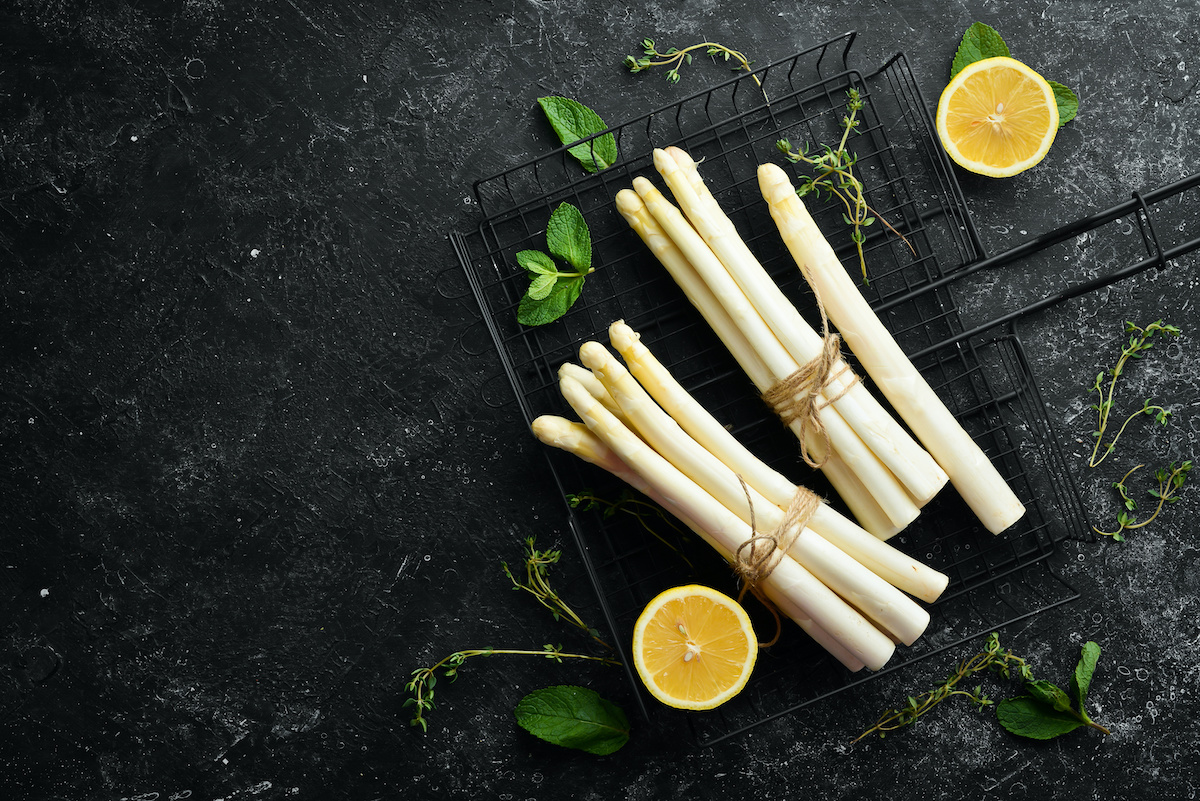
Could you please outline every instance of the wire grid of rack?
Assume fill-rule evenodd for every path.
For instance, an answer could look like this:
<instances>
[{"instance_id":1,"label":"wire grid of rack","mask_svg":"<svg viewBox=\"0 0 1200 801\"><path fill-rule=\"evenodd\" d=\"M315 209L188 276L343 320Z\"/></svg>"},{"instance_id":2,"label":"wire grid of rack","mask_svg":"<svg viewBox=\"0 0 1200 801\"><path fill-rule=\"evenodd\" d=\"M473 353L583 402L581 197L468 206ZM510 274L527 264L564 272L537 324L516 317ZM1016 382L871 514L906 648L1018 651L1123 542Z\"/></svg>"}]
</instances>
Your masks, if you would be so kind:
<instances>
[{"instance_id":1,"label":"wire grid of rack","mask_svg":"<svg viewBox=\"0 0 1200 801\"><path fill-rule=\"evenodd\" d=\"M606 343L609 324L624 319L688 390L765 462L840 504L822 477L802 464L795 441L771 414L711 330L616 212L612 197L640 174L660 182L651 162L652 148L678 144L699 161L707 184L769 273L810 322L817 320L815 306L780 240L757 189L756 166L766 160L785 163L775 145L781 137L799 143L837 142L851 87L864 99L861 122L849 141L873 211L903 235L903 240L877 223L865 243L870 282L862 291L924 376L999 469L1029 510L1023 519L1000 537L985 531L950 486L925 508L919 519L891 542L950 576L949 589L931 608L932 623L913 647L900 646L886 673L994 629L1072 600L1079 594L1056 574L1048 558L1062 538L1090 539L1090 530L1015 330L1007 326L966 337L949 285L938 283L982 257L979 241L949 163L935 142L926 107L902 53L866 77L847 65L854 34L850 33L610 129L622 154L616 165L587 175L564 147L477 183L474 191L485 218L475 232L450 234L524 419L571 412L557 390L557 369L588 339ZM563 506L607 623L620 643L628 643L635 619L649 598L668 587L696 580L735 592L729 568L696 537L654 520L652 536L635 516ZM700 743L711 743L878 676L849 673L798 631L791 628L780 643L762 653L748 688L715 712L686 715ZM529 281L514 259L517 250L544 249L545 221L562 201L581 209L593 235L593 267L579 300L562 319L536 329L516 323L517 305ZM572 455L545 449L563 495L587 490L614 500L622 490L616 481ZM809 208L853 275L859 260L836 202ZM650 719L675 714L646 699L623 648L621 653L641 712ZM757 612L755 626L772 625Z\"/></svg>"}]
</instances>

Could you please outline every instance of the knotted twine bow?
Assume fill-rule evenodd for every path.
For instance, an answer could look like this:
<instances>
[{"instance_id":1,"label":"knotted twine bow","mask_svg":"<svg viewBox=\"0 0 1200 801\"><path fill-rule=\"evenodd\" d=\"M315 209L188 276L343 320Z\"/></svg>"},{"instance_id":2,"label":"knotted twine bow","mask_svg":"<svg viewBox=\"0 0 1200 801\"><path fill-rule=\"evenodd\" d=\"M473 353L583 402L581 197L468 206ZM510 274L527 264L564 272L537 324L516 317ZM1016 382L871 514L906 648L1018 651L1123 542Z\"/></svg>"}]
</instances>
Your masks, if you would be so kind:
<instances>
[{"instance_id":1,"label":"knotted twine bow","mask_svg":"<svg viewBox=\"0 0 1200 801\"><path fill-rule=\"evenodd\" d=\"M839 399L861 380L842 359L840 349L841 341L839 336L830 332L826 312L815 283L810 281L821 317L823 346L821 353L769 388L761 396L787 426L800 420L800 433L801 454L807 464L815 469L822 468L830 455L830 437L820 415L821 410ZM810 456L806 433L811 433L819 437L824 444L823 454L819 461ZM834 396L822 398L821 394L826 387L848 371L851 377ZM808 278L808 270L802 264L802 270Z\"/></svg>"},{"instance_id":2,"label":"knotted twine bow","mask_svg":"<svg viewBox=\"0 0 1200 801\"><path fill-rule=\"evenodd\" d=\"M763 593L761 585L768 578L796 541L822 502L820 496L801 486L797 486L778 528L769 534L758 534L754 520L754 508L747 486L739 474L739 479L745 492L750 510L751 537L739 545L734 555L734 566L742 581L742 588L738 597L739 604L747 592L752 593L773 615L775 622L775 633L771 640L760 645L768 648L780 638L782 626L777 608Z\"/></svg>"}]
</instances>

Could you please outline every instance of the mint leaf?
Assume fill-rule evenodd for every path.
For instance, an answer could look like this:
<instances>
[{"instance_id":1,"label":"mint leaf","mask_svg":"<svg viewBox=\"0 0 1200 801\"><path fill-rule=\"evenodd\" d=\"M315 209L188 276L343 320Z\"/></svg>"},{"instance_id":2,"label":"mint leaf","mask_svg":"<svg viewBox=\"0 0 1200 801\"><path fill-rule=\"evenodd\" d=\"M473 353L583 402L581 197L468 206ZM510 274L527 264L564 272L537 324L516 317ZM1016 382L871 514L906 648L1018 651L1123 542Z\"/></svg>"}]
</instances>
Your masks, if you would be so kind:
<instances>
[{"instance_id":1,"label":"mint leaf","mask_svg":"<svg viewBox=\"0 0 1200 801\"><path fill-rule=\"evenodd\" d=\"M1032 696L1059 712L1071 711L1071 700L1067 693L1055 685L1041 680L1026 682L1025 686Z\"/></svg>"},{"instance_id":2,"label":"mint leaf","mask_svg":"<svg viewBox=\"0 0 1200 801\"><path fill-rule=\"evenodd\" d=\"M1074 119L1077 114L1079 105L1078 98L1072 90L1062 84L1048 80L1054 94L1058 107L1060 128L1067 123Z\"/></svg>"},{"instance_id":3,"label":"mint leaf","mask_svg":"<svg viewBox=\"0 0 1200 801\"><path fill-rule=\"evenodd\" d=\"M539 326L555 321L568 311L578 298L583 286L584 278L581 276L572 278L557 280L548 294L541 298L531 297L528 290L519 303L517 318L521 324L529 326Z\"/></svg>"},{"instance_id":4,"label":"mint leaf","mask_svg":"<svg viewBox=\"0 0 1200 801\"><path fill-rule=\"evenodd\" d=\"M591 243L589 229L579 209L568 203L562 203L552 214L547 225L546 235L547 247L553 255L566 261L580 272L587 273L591 267Z\"/></svg>"},{"instance_id":5,"label":"mint leaf","mask_svg":"<svg viewBox=\"0 0 1200 801\"><path fill-rule=\"evenodd\" d=\"M521 250L516 255L516 259L519 265L527 271L531 278L535 278L540 275L557 275L557 268L552 258L541 251L533 250Z\"/></svg>"},{"instance_id":6,"label":"mint leaf","mask_svg":"<svg viewBox=\"0 0 1200 801\"><path fill-rule=\"evenodd\" d=\"M575 100L558 96L538 97L538 102L555 132L564 145L571 145L609 128L596 112ZM593 173L598 172L614 164L618 157L616 141L611 132L571 147L568 152L579 161L586 171Z\"/></svg>"},{"instance_id":7,"label":"mint leaf","mask_svg":"<svg viewBox=\"0 0 1200 801\"><path fill-rule=\"evenodd\" d=\"M961 70L970 64L988 58L1002 56L1007 57L1011 56L1009 49L999 33L989 26L980 22L975 22L966 30L952 63L951 78L958 74Z\"/></svg>"},{"instance_id":8,"label":"mint leaf","mask_svg":"<svg viewBox=\"0 0 1200 801\"><path fill-rule=\"evenodd\" d=\"M567 685L560 685L537 690L524 697L514 709L518 724L534 735L550 743L603 756L617 751L629 740L629 721L621 708L606 700L590 689Z\"/></svg>"},{"instance_id":9,"label":"mint leaf","mask_svg":"<svg viewBox=\"0 0 1200 801\"><path fill-rule=\"evenodd\" d=\"M1100 648L1096 642L1088 641L1082 646L1080 659L1076 667L1072 682L1072 689L1082 714L1085 701L1100 653Z\"/></svg>"},{"instance_id":10,"label":"mint leaf","mask_svg":"<svg viewBox=\"0 0 1200 801\"><path fill-rule=\"evenodd\" d=\"M1029 738L1043 740L1051 739L1074 730L1085 723L1069 711L1058 711L1032 696L1021 696L1000 701L996 708L997 718L1001 725L1010 732L1016 735Z\"/></svg>"},{"instance_id":11,"label":"mint leaf","mask_svg":"<svg viewBox=\"0 0 1200 801\"><path fill-rule=\"evenodd\" d=\"M541 300L548 296L553 289L557 281L557 275L553 274L542 274L536 276L531 282L526 294L531 300Z\"/></svg>"}]
</instances>

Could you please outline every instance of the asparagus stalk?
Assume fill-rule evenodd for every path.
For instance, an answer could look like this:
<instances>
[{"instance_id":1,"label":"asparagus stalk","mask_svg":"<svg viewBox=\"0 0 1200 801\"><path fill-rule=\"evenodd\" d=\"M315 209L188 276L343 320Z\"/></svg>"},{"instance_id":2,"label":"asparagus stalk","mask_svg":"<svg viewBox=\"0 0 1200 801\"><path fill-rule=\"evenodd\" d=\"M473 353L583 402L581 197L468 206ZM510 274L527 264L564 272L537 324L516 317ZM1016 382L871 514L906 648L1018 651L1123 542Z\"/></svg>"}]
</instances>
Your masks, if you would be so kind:
<instances>
[{"instance_id":1,"label":"asparagus stalk","mask_svg":"<svg viewBox=\"0 0 1200 801\"><path fill-rule=\"evenodd\" d=\"M640 385L690 437L770 502L781 508L786 508L797 490L796 485L753 454L678 383L670 372L641 341L639 334L621 320L609 325L610 341ZM927 602L936 601L948 584L948 577L882 541L827 505L822 503L808 523L811 529L892 585Z\"/></svg>"},{"instance_id":2,"label":"asparagus stalk","mask_svg":"<svg viewBox=\"0 0 1200 801\"><path fill-rule=\"evenodd\" d=\"M578 382L568 377L559 381L563 396L591 431L615 452L617 456L658 492L667 509L680 518L691 520L710 535L722 553L736 553L740 545L755 535L753 529L669 463L616 419ZM885 665L896 647L892 640L785 553L766 581L826 632L835 637L870 670L878 670Z\"/></svg>"},{"instance_id":3,"label":"asparagus stalk","mask_svg":"<svg viewBox=\"0 0 1200 801\"><path fill-rule=\"evenodd\" d=\"M650 213L688 260L770 371L773 385L798 370L800 366L781 344L715 254L679 211L646 178L638 177L632 183ZM909 524L919 513L917 506L898 480L847 424L834 407L825 405L818 413L832 446L871 494L897 530Z\"/></svg>"},{"instance_id":4,"label":"asparagus stalk","mask_svg":"<svg viewBox=\"0 0 1200 801\"><path fill-rule=\"evenodd\" d=\"M762 532L782 532L786 521L785 510L766 499L725 464L689 436L670 415L663 411L626 369L598 342L587 342L580 349L581 359L598 377L632 423L634 431L658 453L702 489L756 530ZM787 551L794 559L854 607L909 646L923 633L929 622L929 614L901 592L812 531L805 522Z\"/></svg>"},{"instance_id":5,"label":"asparagus stalk","mask_svg":"<svg viewBox=\"0 0 1200 801\"><path fill-rule=\"evenodd\" d=\"M821 358L824 345L822 337L810 327L757 260L706 186L694 160L681 148L671 147L654 153L655 165L667 183L687 218L701 235L789 354L800 364ZM853 381L844 361L839 359L832 369L827 396L834 396L833 405L860 438L905 486L919 506L923 506L947 483L947 475L924 449L902 428L861 383Z\"/></svg>"},{"instance_id":6,"label":"asparagus stalk","mask_svg":"<svg viewBox=\"0 0 1200 801\"><path fill-rule=\"evenodd\" d=\"M618 210L659 261L663 264L694 307L700 312L760 393L765 392L776 382L771 371L682 252L649 211L641 197L630 188L617 192L616 203ZM895 524L836 451L826 452L822 471L853 515L865 529L880 539L888 539L903 527ZM810 454L821 452L824 446L801 421L792 421L788 425L796 436L804 442Z\"/></svg>"},{"instance_id":7,"label":"asparagus stalk","mask_svg":"<svg viewBox=\"0 0 1200 801\"><path fill-rule=\"evenodd\" d=\"M625 425L630 426L629 422L625 417L619 406L602 383L591 370L571 362L565 362L559 367L558 374L559 378L570 376L584 385L587 390Z\"/></svg>"},{"instance_id":8,"label":"asparagus stalk","mask_svg":"<svg viewBox=\"0 0 1200 801\"><path fill-rule=\"evenodd\" d=\"M670 508L663 497L626 464L582 423L573 422L557 416L544 415L534 420L532 427L534 434L544 443L571 453L588 462L604 469L664 508ZM821 628L774 583L769 580L762 585L763 592L781 612L795 622L832 656L853 673L864 668L864 663L846 649L839 640ZM717 541L697 524L676 511L676 518L708 543L728 562L733 563L734 555L721 547Z\"/></svg>"},{"instance_id":9,"label":"asparagus stalk","mask_svg":"<svg viewBox=\"0 0 1200 801\"><path fill-rule=\"evenodd\" d=\"M758 171L760 187L785 243L849 347L888 400L950 477L950 481L985 526L995 534L1005 530L1023 516L1025 508L980 447L971 438L908 359L849 278L826 239L822 236L784 171L775 164L763 164Z\"/></svg>"}]
</instances>

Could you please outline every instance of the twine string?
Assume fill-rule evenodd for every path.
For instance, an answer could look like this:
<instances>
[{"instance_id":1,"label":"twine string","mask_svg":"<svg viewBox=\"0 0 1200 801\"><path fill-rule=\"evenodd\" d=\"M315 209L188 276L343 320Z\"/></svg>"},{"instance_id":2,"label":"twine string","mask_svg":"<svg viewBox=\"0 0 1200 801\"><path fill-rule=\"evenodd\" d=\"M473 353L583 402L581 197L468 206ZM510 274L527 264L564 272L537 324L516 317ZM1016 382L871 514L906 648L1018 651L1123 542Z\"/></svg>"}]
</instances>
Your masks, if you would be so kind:
<instances>
[{"instance_id":1,"label":"twine string","mask_svg":"<svg viewBox=\"0 0 1200 801\"><path fill-rule=\"evenodd\" d=\"M841 357L841 336L830 332L825 308L814 282L810 281L822 321L822 348L819 354L773 385L761 396L786 426L799 420L800 432L801 454L807 464L815 469L822 468L829 457L830 447L829 435L819 412L846 394L861 379ZM824 446L820 459L811 456L808 442L810 433L820 439ZM822 395L826 388L848 372L849 377L834 395Z\"/></svg>"},{"instance_id":2,"label":"twine string","mask_svg":"<svg viewBox=\"0 0 1200 801\"><path fill-rule=\"evenodd\" d=\"M754 509L747 485L739 474L739 480L745 493L750 510L751 536L739 546L734 555L735 568L742 581L742 587L738 597L739 604L748 591L773 614L775 625L774 637L759 646L768 647L777 642L781 634L782 624L778 609L763 592L762 585L779 564L796 541L822 502L820 496L801 486L797 486L779 526L771 533L759 533L756 527Z\"/></svg>"}]
</instances>

